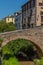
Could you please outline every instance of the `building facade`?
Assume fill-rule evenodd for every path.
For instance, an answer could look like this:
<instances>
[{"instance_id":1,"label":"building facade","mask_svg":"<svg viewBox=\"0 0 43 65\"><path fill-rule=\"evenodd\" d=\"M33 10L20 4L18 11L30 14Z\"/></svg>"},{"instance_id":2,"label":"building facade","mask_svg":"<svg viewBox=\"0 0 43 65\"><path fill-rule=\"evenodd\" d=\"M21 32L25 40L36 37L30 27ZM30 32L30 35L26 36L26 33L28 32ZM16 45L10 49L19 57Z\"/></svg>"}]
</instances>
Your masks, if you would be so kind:
<instances>
[{"instance_id":1,"label":"building facade","mask_svg":"<svg viewBox=\"0 0 43 65\"><path fill-rule=\"evenodd\" d=\"M22 13L16 13L15 20L15 25L17 30L23 29L22 28Z\"/></svg>"},{"instance_id":2,"label":"building facade","mask_svg":"<svg viewBox=\"0 0 43 65\"><path fill-rule=\"evenodd\" d=\"M23 29L32 27L33 28L34 27L43 25L43 0L30 0L22 6L22 27Z\"/></svg>"},{"instance_id":3,"label":"building facade","mask_svg":"<svg viewBox=\"0 0 43 65\"><path fill-rule=\"evenodd\" d=\"M15 23L15 20L14 15L10 15L6 17L6 23L11 23L9 22Z\"/></svg>"}]
</instances>

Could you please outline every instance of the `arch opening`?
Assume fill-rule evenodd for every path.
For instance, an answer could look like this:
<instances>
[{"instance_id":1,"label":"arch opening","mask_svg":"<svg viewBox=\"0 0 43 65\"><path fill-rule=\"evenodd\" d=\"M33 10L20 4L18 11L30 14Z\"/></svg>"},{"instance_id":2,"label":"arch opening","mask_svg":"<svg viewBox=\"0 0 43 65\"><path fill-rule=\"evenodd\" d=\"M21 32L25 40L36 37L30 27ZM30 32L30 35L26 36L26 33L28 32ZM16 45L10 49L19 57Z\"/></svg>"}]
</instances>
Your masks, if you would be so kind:
<instances>
[{"instance_id":1,"label":"arch opening","mask_svg":"<svg viewBox=\"0 0 43 65\"><path fill-rule=\"evenodd\" d=\"M10 47L11 46L12 50L10 48L11 52L12 52L13 49L13 53L15 49L14 46L16 47L16 50L15 53L12 54L12 55L15 55L18 58L19 61L26 61L27 60L27 61L29 60L32 61L33 59L35 59L35 58L40 58L42 56L42 51L41 50L40 47L35 44L35 43L29 40L26 39L16 39L16 40L12 40L12 41L8 42L7 46ZM30 51L29 51L29 47L27 41L29 42L29 44L31 43L33 45L32 49L30 48ZM15 45L13 45L13 42ZM18 48L20 49L18 50ZM23 41L20 41L23 40ZM25 40L25 43L24 43ZM23 42L21 43L21 42ZM20 45L20 44L22 44ZM19 45L17 46L17 45ZM24 45L26 45L24 46ZM16 52L16 51L18 51ZM9 53L10 54L10 52ZM15 41L16 41L16 42ZM24 43L24 44L23 43ZM6 45L5 45L6 46ZM12 45L12 46L11 46ZM21 46L21 47L20 46ZM31 47L31 46L30 47ZM19 47L20 47L20 48ZM30 52L31 51L31 52ZM6 55L6 54L5 55Z\"/></svg>"}]
</instances>

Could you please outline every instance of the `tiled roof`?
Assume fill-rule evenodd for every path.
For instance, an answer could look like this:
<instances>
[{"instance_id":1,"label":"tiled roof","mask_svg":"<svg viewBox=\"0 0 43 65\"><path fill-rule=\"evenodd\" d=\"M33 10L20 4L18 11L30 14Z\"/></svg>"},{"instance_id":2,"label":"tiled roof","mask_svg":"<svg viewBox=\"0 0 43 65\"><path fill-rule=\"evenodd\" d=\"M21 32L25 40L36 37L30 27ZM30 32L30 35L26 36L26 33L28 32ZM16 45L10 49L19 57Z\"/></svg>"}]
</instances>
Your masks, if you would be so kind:
<instances>
[{"instance_id":1,"label":"tiled roof","mask_svg":"<svg viewBox=\"0 0 43 65\"><path fill-rule=\"evenodd\" d=\"M14 15L9 15L5 18L14 18Z\"/></svg>"}]
</instances>

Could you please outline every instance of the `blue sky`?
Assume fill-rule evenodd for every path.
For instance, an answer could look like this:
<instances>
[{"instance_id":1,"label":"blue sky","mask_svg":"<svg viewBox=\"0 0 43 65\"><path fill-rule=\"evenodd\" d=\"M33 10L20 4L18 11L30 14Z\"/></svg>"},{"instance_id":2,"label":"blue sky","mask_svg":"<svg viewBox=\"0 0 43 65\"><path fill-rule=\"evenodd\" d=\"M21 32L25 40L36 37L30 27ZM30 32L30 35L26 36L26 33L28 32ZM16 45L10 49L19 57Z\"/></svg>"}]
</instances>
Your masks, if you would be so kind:
<instances>
[{"instance_id":1,"label":"blue sky","mask_svg":"<svg viewBox=\"0 0 43 65\"><path fill-rule=\"evenodd\" d=\"M28 1L29 0L0 0L0 19L5 17L10 14L14 14L13 13L20 10L22 5Z\"/></svg>"}]
</instances>

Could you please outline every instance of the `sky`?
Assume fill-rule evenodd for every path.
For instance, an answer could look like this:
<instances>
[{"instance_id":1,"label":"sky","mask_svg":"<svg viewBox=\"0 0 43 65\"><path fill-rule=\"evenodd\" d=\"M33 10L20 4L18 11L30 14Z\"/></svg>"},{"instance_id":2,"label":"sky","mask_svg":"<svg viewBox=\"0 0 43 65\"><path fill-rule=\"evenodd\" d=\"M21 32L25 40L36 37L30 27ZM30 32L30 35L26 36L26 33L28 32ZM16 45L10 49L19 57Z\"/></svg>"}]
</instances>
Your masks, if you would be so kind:
<instances>
[{"instance_id":1,"label":"sky","mask_svg":"<svg viewBox=\"0 0 43 65\"><path fill-rule=\"evenodd\" d=\"M1 19L9 15L14 13L15 12L19 11L20 10L22 5L26 3L28 0L0 0L0 19Z\"/></svg>"}]
</instances>

